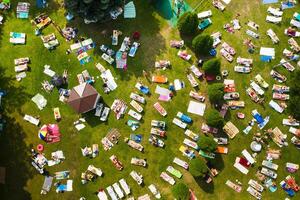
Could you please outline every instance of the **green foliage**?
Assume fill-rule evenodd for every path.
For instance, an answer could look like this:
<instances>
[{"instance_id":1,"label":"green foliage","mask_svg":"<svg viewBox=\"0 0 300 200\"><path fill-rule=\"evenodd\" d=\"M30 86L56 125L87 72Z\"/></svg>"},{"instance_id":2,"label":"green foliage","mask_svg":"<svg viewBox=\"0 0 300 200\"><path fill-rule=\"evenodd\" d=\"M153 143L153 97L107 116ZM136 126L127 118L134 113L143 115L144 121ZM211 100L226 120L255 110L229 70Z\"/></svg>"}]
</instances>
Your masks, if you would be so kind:
<instances>
[{"instance_id":1,"label":"green foliage","mask_svg":"<svg viewBox=\"0 0 300 200\"><path fill-rule=\"evenodd\" d=\"M208 55L210 50L212 49L213 41L212 37L209 35L205 35L199 34L194 38L192 42L192 46L194 50L197 55Z\"/></svg>"},{"instance_id":2,"label":"green foliage","mask_svg":"<svg viewBox=\"0 0 300 200\"><path fill-rule=\"evenodd\" d=\"M209 153L215 152L215 151L217 148L217 144L214 140L213 138L206 136L202 137L201 137L197 143L200 149L206 152L211 152Z\"/></svg>"},{"instance_id":3,"label":"green foliage","mask_svg":"<svg viewBox=\"0 0 300 200\"><path fill-rule=\"evenodd\" d=\"M179 183L175 185L172 189L172 193L174 197L175 198L177 199L175 200L185 200L190 199L190 195L189 188L183 183Z\"/></svg>"},{"instance_id":4,"label":"green foliage","mask_svg":"<svg viewBox=\"0 0 300 200\"><path fill-rule=\"evenodd\" d=\"M220 115L220 113L216 110L211 108L207 110L206 111L204 115L204 119L205 117L206 123L210 126L220 128L224 126L224 120Z\"/></svg>"},{"instance_id":5,"label":"green foliage","mask_svg":"<svg viewBox=\"0 0 300 200\"><path fill-rule=\"evenodd\" d=\"M212 104L217 104L223 101L224 91L224 85L221 83L215 83L208 86L208 93L209 99Z\"/></svg>"},{"instance_id":6,"label":"green foliage","mask_svg":"<svg viewBox=\"0 0 300 200\"><path fill-rule=\"evenodd\" d=\"M220 59L215 58L213 59L212 59L204 63L203 68L203 69L206 74L213 75L219 75L220 73L221 63Z\"/></svg>"},{"instance_id":7,"label":"green foliage","mask_svg":"<svg viewBox=\"0 0 300 200\"><path fill-rule=\"evenodd\" d=\"M288 104L288 111L292 116L298 120L300 120L300 86L299 82L300 78L300 70L298 69L291 74L290 85L290 98Z\"/></svg>"},{"instance_id":8,"label":"green foliage","mask_svg":"<svg viewBox=\"0 0 300 200\"><path fill-rule=\"evenodd\" d=\"M208 172L208 168L204 160L200 158L196 158L196 159L191 160L189 168L190 173L196 178L204 178L205 176Z\"/></svg>"},{"instance_id":9,"label":"green foliage","mask_svg":"<svg viewBox=\"0 0 300 200\"><path fill-rule=\"evenodd\" d=\"M198 24L198 19L196 14L191 12L186 12L179 18L178 23L177 25L179 30L181 34L186 35L194 35L196 33Z\"/></svg>"}]
</instances>

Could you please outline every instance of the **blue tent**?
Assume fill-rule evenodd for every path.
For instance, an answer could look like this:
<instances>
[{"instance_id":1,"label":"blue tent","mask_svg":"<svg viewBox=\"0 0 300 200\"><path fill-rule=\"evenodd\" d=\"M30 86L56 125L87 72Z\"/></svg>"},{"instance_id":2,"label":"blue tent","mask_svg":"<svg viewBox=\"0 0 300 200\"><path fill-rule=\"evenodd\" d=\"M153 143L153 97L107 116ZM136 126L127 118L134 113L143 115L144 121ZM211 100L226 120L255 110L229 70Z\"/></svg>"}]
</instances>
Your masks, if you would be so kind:
<instances>
[{"instance_id":1,"label":"blue tent","mask_svg":"<svg viewBox=\"0 0 300 200\"><path fill-rule=\"evenodd\" d=\"M36 6L39 8L45 8L47 4L46 0L36 0Z\"/></svg>"}]
</instances>

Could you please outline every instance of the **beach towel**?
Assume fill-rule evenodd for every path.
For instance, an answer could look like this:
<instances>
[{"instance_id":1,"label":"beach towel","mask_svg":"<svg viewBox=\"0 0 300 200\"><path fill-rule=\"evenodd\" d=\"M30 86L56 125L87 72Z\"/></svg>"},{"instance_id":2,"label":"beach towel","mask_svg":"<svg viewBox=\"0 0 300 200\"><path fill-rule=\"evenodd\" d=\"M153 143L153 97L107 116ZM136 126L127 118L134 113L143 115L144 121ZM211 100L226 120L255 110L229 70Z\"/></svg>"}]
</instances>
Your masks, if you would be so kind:
<instances>
[{"instance_id":1,"label":"beach towel","mask_svg":"<svg viewBox=\"0 0 300 200\"><path fill-rule=\"evenodd\" d=\"M262 2L263 4L267 4L278 3L278 0L263 0Z\"/></svg>"}]
</instances>

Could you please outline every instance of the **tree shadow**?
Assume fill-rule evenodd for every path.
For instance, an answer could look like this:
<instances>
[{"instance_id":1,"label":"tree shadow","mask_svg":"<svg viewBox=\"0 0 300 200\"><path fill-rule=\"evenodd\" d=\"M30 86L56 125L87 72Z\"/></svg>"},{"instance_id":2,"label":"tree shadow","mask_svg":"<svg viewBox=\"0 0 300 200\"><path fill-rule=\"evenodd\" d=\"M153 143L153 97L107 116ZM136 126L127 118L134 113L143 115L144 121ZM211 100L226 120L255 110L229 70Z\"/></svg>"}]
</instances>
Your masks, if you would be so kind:
<instances>
[{"instance_id":1,"label":"tree shadow","mask_svg":"<svg viewBox=\"0 0 300 200\"><path fill-rule=\"evenodd\" d=\"M174 14L171 2L168 0L158 0L152 3L153 5L156 9L158 14L162 17L167 20L170 20L173 16Z\"/></svg>"},{"instance_id":2,"label":"tree shadow","mask_svg":"<svg viewBox=\"0 0 300 200\"><path fill-rule=\"evenodd\" d=\"M29 192L24 189L26 185L28 180L32 178L34 173L34 168L30 164L29 157L30 159L30 147L24 142L25 134L20 125L13 118L5 116L6 123L4 132L1 134L0 147L0 166L6 167L6 182L4 185L0 184L0 193L2 199L25 199L23 200L31 199L31 196Z\"/></svg>"},{"instance_id":3,"label":"tree shadow","mask_svg":"<svg viewBox=\"0 0 300 200\"><path fill-rule=\"evenodd\" d=\"M67 26L77 27L79 30L78 36L92 38L95 43L96 41L96 47L93 52L93 56L100 59L101 64L108 66L105 61L101 57L102 53L99 48L103 44L107 45L115 51L118 51L123 39L127 36L131 37L134 32L139 32L141 36L137 42L141 44L137 51L135 57L127 57L127 63L128 67L127 70L116 69L115 64L113 66L113 70L121 81L126 81L131 80L132 76L136 78L142 76L142 72L144 69L151 72L154 70L153 66L157 56L162 52L165 47L165 40L160 31L160 23L154 14L155 10L148 1L135 1L137 16L137 19L123 19L121 14L118 19L103 24L99 23L91 24L84 24L82 19L78 17L71 21L67 22ZM119 38L118 46L111 46L111 37L113 30L119 30L123 33ZM84 32L79 31L84 29ZM106 68L111 68L111 65ZM149 66L146 69L145 66Z\"/></svg>"},{"instance_id":4,"label":"tree shadow","mask_svg":"<svg viewBox=\"0 0 300 200\"><path fill-rule=\"evenodd\" d=\"M207 182L202 178L195 178L195 180L198 185L204 192L212 194L213 192L214 194L214 184L213 182L209 183L205 183Z\"/></svg>"}]
</instances>

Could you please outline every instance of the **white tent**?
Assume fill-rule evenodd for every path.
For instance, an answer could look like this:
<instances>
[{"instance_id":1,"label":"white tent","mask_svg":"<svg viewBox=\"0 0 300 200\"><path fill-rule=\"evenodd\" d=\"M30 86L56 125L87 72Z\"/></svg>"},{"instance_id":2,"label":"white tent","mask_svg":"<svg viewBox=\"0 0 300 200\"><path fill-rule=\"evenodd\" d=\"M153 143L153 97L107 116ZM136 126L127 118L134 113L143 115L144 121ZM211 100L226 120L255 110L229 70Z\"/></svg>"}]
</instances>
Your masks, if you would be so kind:
<instances>
[{"instance_id":1,"label":"white tent","mask_svg":"<svg viewBox=\"0 0 300 200\"><path fill-rule=\"evenodd\" d=\"M190 101L187 112L198 115L203 116L205 111L206 105L206 104L201 103L193 101Z\"/></svg>"},{"instance_id":2,"label":"white tent","mask_svg":"<svg viewBox=\"0 0 300 200\"><path fill-rule=\"evenodd\" d=\"M275 50L276 49L272 48L261 47L260 50L260 54L261 56L265 56L272 57L272 59L275 59Z\"/></svg>"}]
</instances>

